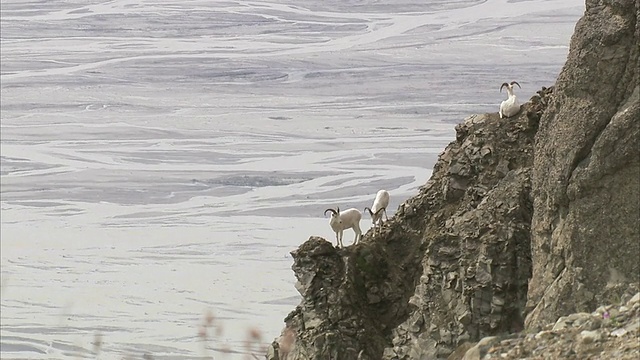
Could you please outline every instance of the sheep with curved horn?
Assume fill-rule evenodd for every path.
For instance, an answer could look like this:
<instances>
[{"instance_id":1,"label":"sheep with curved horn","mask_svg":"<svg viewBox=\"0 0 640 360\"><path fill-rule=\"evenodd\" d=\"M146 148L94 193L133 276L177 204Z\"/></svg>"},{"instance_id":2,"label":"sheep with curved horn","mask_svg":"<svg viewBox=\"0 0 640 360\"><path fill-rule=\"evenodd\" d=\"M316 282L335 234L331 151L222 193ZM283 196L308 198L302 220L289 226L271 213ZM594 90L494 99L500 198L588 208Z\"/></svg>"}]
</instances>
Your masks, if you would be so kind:
<instances>
[{"instance_id":1,"label":"sheep with curved horn","mask_svg":"<svg viewBox=\"0 0 640 360\"><path fill-rule=\"evenodd\" d=\"M330 225L333 230L336 234L337 245L341 248L344 247L342 242L344 230L350 228L354 230L355 234L355 239L353 245L357 244L362 234L360 227L360 222L362 215L359 209L351 208L341 212L338 206L335 210L330 208L325 210L324 215L326 216L327 212L331 212Z\"/></svg>"},{"instance_id":2,"label":"sheep with curved horn","mask_svg":"<svg viewBox=\"0 0 640 360\"><path fill-rule=\"evenodd\" d=\"M515 80L510 83L503 83L500 88L500 93L505 86L507 90L508 98L501 102L499 113L501 119L505 117L509 118L517 114L520 110L520 105L516 96L513 91L514 85L516 85L520 88L522 87Z\"/></svg>"},{"instance_id":3,"label":"sheep with curved horn","mask_svg":"<svg viewBox=\"0 0 640 360\"><path fill-rule=\"evenodd\" d=\"M375 236L377 228L381 233L383 223L382 214L384 213L386 219L388 222L388 217L386 211L386 207L388 206L390 197L388 192L385 190L379 190L377 193L371 208L365 206L364 211L366 212L368 211L371 217Z\"/></svg>"}]
</instances>

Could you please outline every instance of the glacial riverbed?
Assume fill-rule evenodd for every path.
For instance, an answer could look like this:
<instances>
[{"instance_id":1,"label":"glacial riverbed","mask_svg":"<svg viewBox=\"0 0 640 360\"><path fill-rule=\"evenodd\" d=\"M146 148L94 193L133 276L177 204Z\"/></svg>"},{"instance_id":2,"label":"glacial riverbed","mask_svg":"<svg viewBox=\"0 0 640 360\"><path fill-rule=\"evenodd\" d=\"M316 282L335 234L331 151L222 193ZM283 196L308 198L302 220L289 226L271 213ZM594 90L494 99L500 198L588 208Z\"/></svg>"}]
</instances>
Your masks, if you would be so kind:
<instances>
[{"instance_id":1,"label":"glacial riverbed","mask_svg":"<svg viewBox=\"0 0 640 360\"><path fill-rule=\"evenodd\" d=\"M552 85L564 62L573 29L585 6L580 0L339 1L281 0L253 1L73 0L64 2L3 0L1 18L1 170L1 354L3 359L127 358L184 359L212 356L218 359L243 359L262 350L246 347L247 338L257 333L261 347L279 334L285 316L299 303L289 253L313 234L335 240L322 211L332 206L364 208L381 187L391 191L390 214L427 181L439 153L454 137L454 125L473 113L495 112L505 95L498 92L501 82L517 80L523 88L517 92L525 101L543 86ZM210 312L214 324L203 341L200 328ZM369 216L363 216L363 230L370 228ZM354 233L346 231L345 242L349 245Z\"/></svg>"}]
</instances>

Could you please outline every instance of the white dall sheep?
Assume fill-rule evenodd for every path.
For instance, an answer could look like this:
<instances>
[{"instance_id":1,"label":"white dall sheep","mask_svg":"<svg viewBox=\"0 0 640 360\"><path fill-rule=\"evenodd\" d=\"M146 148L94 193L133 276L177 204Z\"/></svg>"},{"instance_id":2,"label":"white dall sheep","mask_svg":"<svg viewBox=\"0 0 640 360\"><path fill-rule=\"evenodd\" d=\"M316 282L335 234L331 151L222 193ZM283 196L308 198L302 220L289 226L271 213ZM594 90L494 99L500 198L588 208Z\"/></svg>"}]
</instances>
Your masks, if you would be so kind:
<instances>
[{"instance_id":1,"label":"white dall sheep","mask_svg":"<svg viewBox=\"0 0 640 360\"><path fill-rule=\"evenodd\" d=\"M379 190L377 193L371 208L367 207L364 208L364 211L368 211L371 217L374 231L374 237L376 233L376 229L382 230L383 221L382 216L383 212L387 221L388 219L386 209L389 203L389 199L390 197L388 191L384 190Z\"/></svg>"},{"instance_id":2,"label":"white dall sheep","mask_svg":"<svg viewBox=\"0 0 640 360\"><path fill-rule=\"evenodd\" d=\"M516 96L513 91L513 85L517 85L520 89L521 87L516 81L512 81L510 84L506 82L502 84L500 88L500 93L505 86L507 90L508 98L501 102L499 113L501 119L505 117L511 117L517 114L520 110L520 105Z\"/></svg>"},{"instance_id":3,"label":"white dall sheep","mask_svg":"<svg viewBox=\"0 0 640 360\"><path fill-rule=\"evenodd\" d=\"M340 211L339 206L335 210L330 208L325 210L324 215L331 211L330 225L336 234L337 243L340 248L343 248L343 244L342 240L343 236L343 231L350 228L354 230L355 234L355 239L353 245L357 244L362 234L360 227L360 222L362 215L360 211L354 207L341 212Z\"/></svg>"}]
</instances>

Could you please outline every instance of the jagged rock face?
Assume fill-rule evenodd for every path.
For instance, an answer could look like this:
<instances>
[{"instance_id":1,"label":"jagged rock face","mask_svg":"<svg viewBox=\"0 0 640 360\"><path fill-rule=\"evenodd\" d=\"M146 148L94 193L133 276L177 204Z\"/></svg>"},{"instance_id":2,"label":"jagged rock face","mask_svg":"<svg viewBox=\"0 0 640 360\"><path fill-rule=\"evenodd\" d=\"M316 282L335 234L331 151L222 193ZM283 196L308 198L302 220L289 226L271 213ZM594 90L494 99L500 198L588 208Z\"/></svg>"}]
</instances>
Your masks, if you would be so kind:
<instances>
[{"instance_id":1,"label":"jagged rock face","mask_svg":"<svg viewBox=\"0 0 640 360\"><path fill-rule=\"evenodd\" d=\"M297 287L304 300L285 320L286 326L281 337L272 344L268 359L330 359L431 358L448 355L460 341L523 328L521 315L526 301L527 281L531 274L530 244L529 239L532 205L529 195L534 136L541 115L552 89L546 89L524 106L519 116L500 120L497 114L474 115L457 127L457 139L442 153L431 178L418 195L406 201L376 237L370 231L360 244L337 250L326 240L313 236L293 253L294 261L293 269L298 280Z\"/></svg>"},{"instance_id":2,"label":"jagged rock face","mask_svg":"<svg viewBox=\"0 0 640 360\"><path fill-rule=\"evenodd\" d=\"M636 21L640 15L639 2L632 0L587 0L585 14L576 27L567 61L557 81L552 102L542 118L536 140L532 188L534 203L532 230L533 275L529 285L527 326L538 327L568 313L587 310L604 301L627 283L637 281L640 273L640 222L640 125L639 50L640 24Z\"/></svg>"},{"instance_id":3,"label":"jagged rock face","mask_svg":"<svg viewBox=\"0 0 640 360\"><path fill-rule=\"evenodd\" d=\"M530 331L499 337L484 338L476 344L466 343L446 360L486 360L555 359L572 360L595 359L636 360L640 357L640 343L638 339L640 335L640 294L637 282L628 286L616 303L598 307L594 312L588 313L581 312L561 317L555 322L547 325L540 331L534 332Z\"/></svg>"},{"instance_id":4,"label":"jagged rock face","mask_svg":"<svg viewBox=\"0 0 640 360\"><path fill-rule=\"evenodd\" d=\"M424 243L423 271L410 303L415 307L409 318L395 330L391 346L385 349L383 359L426 359L445 358L462 342L490 335L521 330L523 326L522 313L525 307L528 280L531 274L530 241L530 224L532 213L532 204L529 196L534 137L541 112L551 89L540 92L544 98L537 97L525 105L519 116L508 119L499 119L497 114L474 115L456 127L457 140L448 146L439 159L432 177L417 197L408 201L404 208L404 213L422 199L431 199L431 211L427 216Z\"/></svg>"},{"instance_id":5,"label":"jagged rock face","mask_svg":"<svg viewBox=\"0 0 640 360\"><path fill-rule=\"evenodd\" d=\"M303 297L303 301L285 320L286 326L280 338L271 345L267 359L285 360L306 359L379 359L391 331L408 313L408 299L413 292L420 265L419 250L421 234L405 226L402 222L391 220L381 236L371 239L368 235L357 245L337 250L329 241L313 236L292 253L294 260L292 268L298 281L296 287Z\"/></svg>"}]
</instances>

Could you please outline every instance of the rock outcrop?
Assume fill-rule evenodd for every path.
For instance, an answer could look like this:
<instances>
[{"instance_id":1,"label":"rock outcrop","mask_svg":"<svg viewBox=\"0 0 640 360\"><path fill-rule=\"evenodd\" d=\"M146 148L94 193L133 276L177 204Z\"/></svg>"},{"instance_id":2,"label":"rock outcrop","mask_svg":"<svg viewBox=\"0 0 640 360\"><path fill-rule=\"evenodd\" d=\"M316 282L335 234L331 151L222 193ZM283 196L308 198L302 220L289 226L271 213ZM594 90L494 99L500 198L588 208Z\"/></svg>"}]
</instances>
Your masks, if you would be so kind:
<instances>
[{"instance_id":1,"label":"rock outcrop","mask_svg":"<svg viewBox=\"0 0 640 360\"><path fill-rule=\"evenodd\" d=\"M460 342L495 334L522 330L523 324L522 314L526 303L527 284L531 274L530 239L530 224L533 205L529 196L534 137L539 117L551 88L540 92L544 97L535 99L537 105L527 102L519 116L501 121L496 114L472 116L456 127L457 141L448 146L439 159L433 175L419 196L407 202L406 207L421 208L413 204L424 196L433 204L425 214L428 219L424 239L423 270L410 303L414 308L409 318L393 331L392 345L385 350L383 359L434 359L448 356Z\"/></svg>"},{"instance_id":2,"label":"rock outcrop","mask_svg":"<svg viewBox=\"0 0 640 360\"><path fill-rule=\"evenodd\" d=\"M590 313L580 312L561 317L554 323L547 324L540 332L527 331L502 337L495 336L484 338L475 344L466 343L446 360L487 360L554 359L574 360L601 359L634 360L640 358L640 294L637 284L631 284L624 292L617 303L599 307Z\"/></svg>"},{"instance_id":3,"label":"rock outcrop","mask_svg":"<svg viewBox=\"0 0 640 360\"><path fill-rule=\"evenodd\" d=\"M273 344L270 359L367 359L447 356L459 342L488 335L519 330L523 325L522 313L525 307L528 280L531 276L530 229L532 202L529 196L535 131L552 89L544 89L513 118L500 120L497 114L473 115L456 127L457 137L440 156L431 178L418 194L401 205L395 216L386 223L381 234L374 236L370 231L360 244L337 250L326 240L314 236L292 253L294 260L293 270L298 280L297 287L303 298L302 303L285 319L286 327L281 338Z\"/></svg>"},{"instance_id":4,"label":"rock outcrop","mask_svg":"<svg viewBox=\"0 0 640 360\"><path fill-rule=\"evenodd\" d=\"M539 326L570 312L584 311L608 300L608 296L618 295L616 289L638 280L640 273L640 102L639 68L640 24L637 20L640 13L638 2L633 0L587 0L585 14L576 27L567 61L556 83L553 99L542 119L536 138L532 190L535 205L532 226L533 275L529 285L527 326Z\"/></svg>"},{"instance_id":5,"label":"rock outcrop","mask_svg":"<svg viewBox=\"0 0 640 360\"><path fill-rule=\"evenodd\" d=\"M497 114L473 115L456 127L456 138L439 157L432 176L416 196L403 203L378 236L368 232L360 244L340 250L324 239L312 237L292 253L298 290L304 298L286 319L284 332L270 347L268 359L436 359L451 356L483 356L508 334L516 334L527 341L525 334L536 331L573 312L590 312L598 304L615 303L640 276L640 104L638 49L640 34L638 3L631 0L588 0L586 13L577 25L567 62L554 87L540 90L513 118L499 119Z\"/></svg>"},{"instance_id":6,"label":"rock outcrop","mask_svg":"<svg viewBox=\"0 0 640 360\"><path fill-rule=\"evenodd\" d=\"M419 235L415 233L402 238L394 237L387 231L388 244L381 242L367 242L343 249L336 249L330 242L318 237L312 237L292 253L294 259L293 270L298 280L296 287L303 297L302 303L285 319L286 327L280 340L273 344L271 359L379 359L390 332L407 313L408 309L407 301L414 287L414 277L420 273L418 253Z\"/></svg>"}]
</instances>

